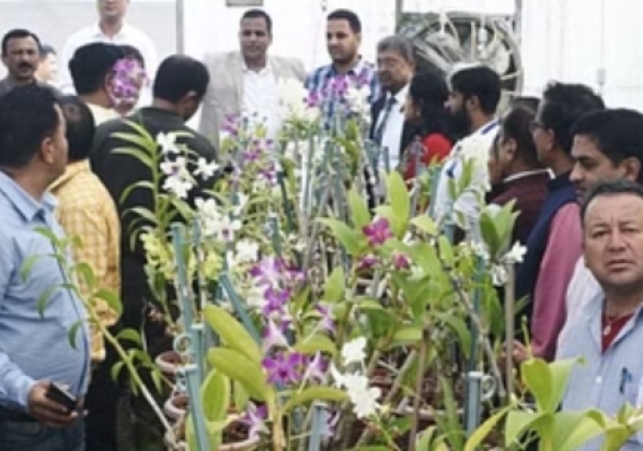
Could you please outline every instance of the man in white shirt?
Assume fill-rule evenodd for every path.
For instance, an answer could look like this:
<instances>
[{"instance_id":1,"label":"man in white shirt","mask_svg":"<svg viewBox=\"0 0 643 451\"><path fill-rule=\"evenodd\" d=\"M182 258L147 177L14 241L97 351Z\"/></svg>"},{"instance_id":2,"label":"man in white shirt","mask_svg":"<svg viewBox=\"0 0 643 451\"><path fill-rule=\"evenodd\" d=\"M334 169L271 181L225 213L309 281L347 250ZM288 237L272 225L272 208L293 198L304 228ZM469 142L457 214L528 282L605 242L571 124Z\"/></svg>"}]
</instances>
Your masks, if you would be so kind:
<instances>
[{"instance_id":1,"label":"man in white shirt","mask_svg":"<svg viewBox=\"0 0 643 451\"><path fill-rule=\"evenodd\" d=\"M409 84L414 73L415 63L412 44L405 38L401 36L390 36L379 42L377 50L377 66L378 76L383 94L372 106L372 113L371 138L382 150L382 155L389 158L387 162L384 158L380 158L380 168L393 170L398 167L402 154L413 139L414 127L405 122L404 108L409 88Z\"/></svg>"},{"instance_id":2,"label":"man in white shirt","mask_svg":"<svg viewBox=\"0 0 643 451\"><path fill-rule=\"evenodd\" d=\"M583 199L591 188L601 182L622 179L632 180L643 184L643 114L633 110L623 109L609 109L590 113L579 120L573 129L574 141L572 152L574 164L570 177L576 188L579 200ZM567 318L571 318L587 303L601 293L600 286L585 264L585 260L582 256L577 262L573 276L568 286L566 297Z\"/></svg>"},{"instance_id":3,"label":"man in white shirt","mask_svg":"<svg viewBox=\"0 0 643 451\"><path fill-rule=\"evenodd\" d=\"M68 38L60 57L59 78L59 85L61 90L66 93L74 94L73 84L68 65L76 50L83 45L94 42L100 42L132 46L139 50L143 56L149 80L154 77L158 64L158 58L156 49L152 40L147 34L125 22L125 17L130 0L97 0L100 19L98 23L87 27L80 30ZM152 96L144 94L142 104L145 99L149 100Z\"/></svg>"},{"instance_id":4,"label":"man in white shirt","mask_svg":"<svg viewBox=\"0 0 643 451\"><path fill-rule=\"evenodd\" d=\"M219 54L206 55L205 63L210 73L211 82L203 104L199 131L218 145L219 133L224 126L226 116L244 113L256 123L260 123L265 127L268 138L275 138L281 124L279 112L279 98L278 79L293 78L303 82L305 78L303 63L299 60L268 56L267 51L272 42L272 20L265 11L257 9L252 9L245 12L241 20L239 36L241 50Z\"/></svg>"},{"instance_id":5,"label":"man in white shirt","mask_svg":"<svg viewBox=\"0 0 643 451\"><path fill-rule=\"evenodd\" d=\"M454 147L452 152L445 161L441 171L433 207L433 215L440 220L454 221L456 225L466 230L476 230L477 219L479 215L479 199L489 188L488 163L489 152L498 131L498 122L495 118L496 109L501 97L501 81L499 75L491 68L481 65L473 65L456 70L450 77L450 95L447 105L449 109L454 134L464 137ZM448 187L450 179L458 180L461 176L465 161L473 161L473 177L468 189L456 199L451 198ZM454 212L463 213L466 224L459 223Z\"/></svg>"}]
</instances>

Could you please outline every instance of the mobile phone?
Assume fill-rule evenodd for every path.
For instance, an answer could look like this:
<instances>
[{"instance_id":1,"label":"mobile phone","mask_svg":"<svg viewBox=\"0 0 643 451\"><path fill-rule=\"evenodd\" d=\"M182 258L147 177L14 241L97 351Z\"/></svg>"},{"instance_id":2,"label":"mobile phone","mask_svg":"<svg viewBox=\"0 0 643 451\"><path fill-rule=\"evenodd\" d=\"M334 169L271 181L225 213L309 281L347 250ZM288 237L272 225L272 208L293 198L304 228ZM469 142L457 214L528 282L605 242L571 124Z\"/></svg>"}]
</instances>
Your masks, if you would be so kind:
<instances>
[{"instance_id":1,"label":"mobile phone","mask_svg":"<svg viewBox=\"0 0 643 451\"><path fill-rule=\"evenodd\" d=\"M68 413L73 412L77 407L77 401L76 397L67 390L57 383L51 382L46 393L47 398L60 404L66 408Z\"/></svg>"}]
</instances>

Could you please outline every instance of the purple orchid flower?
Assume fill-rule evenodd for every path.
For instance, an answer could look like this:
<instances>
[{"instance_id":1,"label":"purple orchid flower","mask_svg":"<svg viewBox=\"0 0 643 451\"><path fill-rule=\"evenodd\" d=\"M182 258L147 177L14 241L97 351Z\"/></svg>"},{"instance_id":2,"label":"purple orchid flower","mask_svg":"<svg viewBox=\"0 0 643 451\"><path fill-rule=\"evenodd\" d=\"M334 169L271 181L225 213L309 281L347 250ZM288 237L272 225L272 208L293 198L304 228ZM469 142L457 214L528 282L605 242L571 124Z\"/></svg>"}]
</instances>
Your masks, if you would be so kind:
<instances>
[{"instance_id":1,"label":"purple orchid flower","mask_svg":"<svg viewBox=\"0 0 643 451\"><path fill-rule=\"evenodd\" d=\"M312 381L316 381L320 383L324 383L327 378L326 374L328 367L328 362L324 360L321 353L317 353L316 355L309 360L306 364L306 371L305 378Z\"/></svg>"},{"instance_id":2,"label":"purple orchid flower","mask_svg":"<svg viewBox=\"0 0 643 451\"><path fill-rule=\"evenodd\" d=\"M394 252L392 256L393 266L398 270L408 270L411 265L411 261L409 257L399 252Z\"/></svg>"},{"instance_id":3,"label":"purple orchid flower","mask_svg":"<svg viewBox=\"0 0 643 451\"><path fill-rule=\"evenodd\" d=\"M274 347L281 347L283 348L288 346L288 342L285 336L283 324L282 323L282 327L277 326L277 324L271 319L268 320L268 325L265 331L263 338L262 350L265 353L269 351Z\"/></svg>"},{"instance_id":4,"label":"purple orchid flower","mask_svg":"<svg viewBox=\"0 0 643 451\"><path fill-rule=\"evenodd\" d=\"M285 385L297 383L302 380L301 368L305 362L305 357L301 354L295 352L286 356L282 351L273 357L267 357L262 360L262 366L268 374L268 382L272 384Z\"/></svg>"},{"instance_id":5,"label":"purple orchid flower","mask_svg":"<svg viewBox=\"0 0 643 451\"><path fill-rule=\"evenodd\" d=\"M332 314L332 309L326 305L318 304L315 308L321 315L321 320L319 326L322 330L333 332L335 331L335 323Z\"/></svg>"},{"instance_id":6,"label":"purple orchid flower","mask_svg":"<svg viewBox=\"0 0 643 451\"><path fill-rule=\"evenodd\" d=\"M255 283L259 286L277 287L282 277L285 267L284 263L279 259L275 257L265 257L250 270L250 274L253 279L255 279Z\"/></svg>"},{"instance_id":7,"label":"purple orchid flower","mask_svg":"<svg viewBox=\"0 0 643 451\"><path fill-rule=\"evenodd\" d=\"M291 297L291 291L288 289L282 290L278 290L272 287L269 287L264 294L266 302L262 310L262 314L267 317L270 317L274 314L283 315L285 306Z\"/></svg>"},{"instance_id":8,"label":"purple orchid flower","mask_svg":"<svg viewBox=\"0 0 643 451\"><path fill-rule=\"evenodd\" d=\"M257 438L262 433L269 433L265 423L267 416L267 410L265 406L257 407L254 403L249 403L247 410L239 420L239 422L248 426L249 428L249 438L252 439Z\"/></svg>"},{"instance_id":9,"label":"purple orchid flower","mask_svg":"<svg viewBox=\"0 0 643 451\"><path fill-rule=\"evenodd\" d=\"M384 244L386 241L394 236L391 230L389 220L383 217L381 218L377 218L370 224L363 227L362 230L364 234L367 238L370 246L378 246Z\"/></svg>"},{"instance_id":10,"label":"purple orchid flower","mask_svg":"<svg viewBox=\"0 0 643 451\"><path fill-rule=\"evenodd\" d=\"M328 439L332 438L336 435L336 431L338 423L341 418L341 413L339 412L335 413L332 417L326 410L326 420L322 427L321 436L324 438Z\"/></svg>"},{"instance_id":11,"label":"purple orchid flower","mask_svg":"<svg viewBox=\"0 0 643 451\"><path fill-rule=\"evenodd\" d=\"M357 269L358 272L372 270L379 262L379 258L371 254L362 257L358 262Z\"/></svg>"}]
</instances>

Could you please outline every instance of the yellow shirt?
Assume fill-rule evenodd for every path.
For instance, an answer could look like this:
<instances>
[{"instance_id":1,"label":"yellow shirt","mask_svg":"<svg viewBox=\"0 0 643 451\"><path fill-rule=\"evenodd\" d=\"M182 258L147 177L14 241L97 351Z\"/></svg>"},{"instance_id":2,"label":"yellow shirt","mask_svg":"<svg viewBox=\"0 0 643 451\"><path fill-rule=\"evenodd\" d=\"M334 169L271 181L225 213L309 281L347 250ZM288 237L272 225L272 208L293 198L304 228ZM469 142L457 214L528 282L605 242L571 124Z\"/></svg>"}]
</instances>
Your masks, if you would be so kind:
<instances>
[{"instance_id":1,"label":"yellow shirt","mask_svg":"<svg viewBox=\"0 0 643 451\"><path fill-rule=\"evenodd\" d=\"M81 246L74 249L74 261L87 263L94 270L96 290L105 289L111 291L120 296L120 225L116 207L109 193L97 176L91 172L88 160L70 163L65 172L50 188L51 193L58 198L59 204L55 215L68 236L77 236L82 242ZM117 320L117 314L103 300L95 300L95 309L102 323L106 326L112 326ZM104 339L95 326L92 326L92 360L96 362L104 360L105 356ZM88 300L91 295L84 280L78 281L81 294Z\"/></svg>"}]
</instances>

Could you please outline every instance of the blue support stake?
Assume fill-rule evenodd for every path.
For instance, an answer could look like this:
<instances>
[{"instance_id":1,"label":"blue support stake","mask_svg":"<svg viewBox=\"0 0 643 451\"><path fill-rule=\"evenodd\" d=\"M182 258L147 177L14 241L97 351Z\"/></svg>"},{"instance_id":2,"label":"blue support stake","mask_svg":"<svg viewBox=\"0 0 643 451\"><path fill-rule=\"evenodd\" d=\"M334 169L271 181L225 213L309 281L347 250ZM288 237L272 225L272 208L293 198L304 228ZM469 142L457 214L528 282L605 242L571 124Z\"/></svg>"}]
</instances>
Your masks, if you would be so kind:
<instances>
[{"instance_id":1,"label":"blue support stake","mask_svg":"<svg viewBox=\"0 0 643 451\"><path fill-rule=\"evenodd\" d=\"M249 333L251 335L258 345L261 345L261 337L259 332L249 316L242 301L236 292L227 273L222 273L219 278L219 282L230 300L236 312L239 316L244 326Z\"/></svg>"},{"instance_id":2,"label":"blue support stake","mask_svg":"<svg viewBox=\"0 0 643 451\"><path fill-rule=\"evenodd\" d=\"M203 323L192 324L190 329L191 347L193 361L196 362L199 381L204 382L206 372L205 367L205 355L206 351L205 346L204 326Z\"/></svg>"},{"instance_id":3,"label":"blue support stake","mask_svg":"<svg viewBox=\"0 0 643 451\"><path fill-rule=\"evenodd\" d=\"M270 231L273 249L278 257L281 258L282 256L282 246L280 233L279 226L279 220L277 216L273 211L269 215L269 221Z\"/></svg>"},{"instance_id":4,"label":"blue support stake","mask_svg":"<svg viewBox=\"0 0 643 451\"><path fill-rule=\"evenodd\" d=\"M185 230L183 224L174 224L171 226L172 240L177 268L178 283L177 284L177 294L180 306L184 324L184 330L188 330L193 323L194 319L193 303L191 301L186 262L184 258L185 236Z\"/></svg>"},{"instance_id":5,"label":"blue support stake","mask_svg":"<svg viewBox=\"0 0 643 451\"><path fill-rule=\"evenodd\" d=\"M328 422L327 417L328 414L324 404L317 402L312 406L313 412L312 411L311 434L309 441L308 451L320 451L321 445L322 434L324 430L324 425Z\"/></svg>"},{"instance_id":6,"label":"blue support stake","mask_svg":"<svg viewBox=\"0 0 643 451\"><path fill-rule=\"evenodd\" d=\"M189 395L191 416L193 422L197 446L198 451L210 451L210 445L206 426L203 406L201 396L201 383L199 379L197 366L193 364L189 364L179 369L179 374L186 379L188 395Z\"/></svg>"},{"instance_id":7,"label":"blue support stake","mask_svg":"<svg viewBox=\"0 0 643 451\"><path fill-rule=\"evenodd\" d=\"M477 429L480 424L481 418L482 388L483 373L476 371L467 372L466 383L467 391L465 406L465 427L468 437Z\"/></svg>"}]
</instances>

